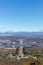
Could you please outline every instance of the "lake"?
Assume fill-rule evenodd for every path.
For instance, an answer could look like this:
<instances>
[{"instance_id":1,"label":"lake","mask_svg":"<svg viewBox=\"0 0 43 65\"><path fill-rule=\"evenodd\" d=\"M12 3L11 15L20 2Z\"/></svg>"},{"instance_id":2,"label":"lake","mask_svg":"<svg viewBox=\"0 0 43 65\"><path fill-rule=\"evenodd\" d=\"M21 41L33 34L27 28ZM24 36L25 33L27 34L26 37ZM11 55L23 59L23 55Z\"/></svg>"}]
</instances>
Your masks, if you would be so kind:
<instances>
[{"instance_id":1,"label":"lake","mask_svg":"<svg viewBox=\"0 0 43 65\"><path fill-rule=\"evenodd\" d=\"M38 43L32 44L34 43L30 44L10 44L2 43L4 44L0 44L0 46L10 47L13 46L20 46L18 47L23 46L24 48L24 46L28 47L35 46L43 46L43 43L40 43L36 44Z\"/></svg>"}]
</instances>

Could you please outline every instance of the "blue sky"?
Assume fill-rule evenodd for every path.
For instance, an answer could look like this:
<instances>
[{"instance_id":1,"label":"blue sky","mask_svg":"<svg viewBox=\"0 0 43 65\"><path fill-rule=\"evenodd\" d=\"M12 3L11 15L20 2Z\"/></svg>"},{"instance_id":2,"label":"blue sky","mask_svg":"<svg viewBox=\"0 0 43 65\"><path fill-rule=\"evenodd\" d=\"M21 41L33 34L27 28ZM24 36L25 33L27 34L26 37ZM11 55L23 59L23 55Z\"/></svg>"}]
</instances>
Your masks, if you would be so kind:
<instances>
[{"instance_id":1,"label":"blue sky","mask_svg":"<svg viewBox=\"0 0 43 65\"><path fill-rule=\"evenodd\" d=\"M43 0L0 0L0 31L2 32L3 31L7 31L5 30L10 31L24 31L28 32L39 31L41 30L42 32L43 28Z\"/></svg>"}]
</instances>

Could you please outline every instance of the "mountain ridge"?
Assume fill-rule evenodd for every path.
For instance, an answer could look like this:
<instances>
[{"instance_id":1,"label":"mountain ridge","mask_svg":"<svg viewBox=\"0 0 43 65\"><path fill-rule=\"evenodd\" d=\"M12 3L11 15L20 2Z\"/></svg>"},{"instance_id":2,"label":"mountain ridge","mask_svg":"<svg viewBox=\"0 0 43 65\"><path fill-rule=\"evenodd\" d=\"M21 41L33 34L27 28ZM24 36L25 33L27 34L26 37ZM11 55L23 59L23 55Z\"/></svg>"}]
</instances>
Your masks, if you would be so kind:
<instances>
[{"instance_id":1,"label":"mountain ridge","mask_svg":"<svg viewBox=\"0 0 43 65\"><path fill-rule=\"evenodd\" d=\"M43 32L3 32L5 33L1 32L0 31L0 36L31 36L29 37L34 36L43 36Z\"/></svg>"}]
</instances>

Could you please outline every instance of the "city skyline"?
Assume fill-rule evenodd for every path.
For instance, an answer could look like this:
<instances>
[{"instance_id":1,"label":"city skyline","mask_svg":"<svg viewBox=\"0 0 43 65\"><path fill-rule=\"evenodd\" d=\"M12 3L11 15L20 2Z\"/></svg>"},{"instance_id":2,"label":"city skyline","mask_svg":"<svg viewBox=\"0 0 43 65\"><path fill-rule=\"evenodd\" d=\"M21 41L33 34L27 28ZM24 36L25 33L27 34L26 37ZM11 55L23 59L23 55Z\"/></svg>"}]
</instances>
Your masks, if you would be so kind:
<instances>
[{"instance_id":1,"label":"city skyline","mask_svg":"<svg viewBox=\"0 0 43 65\"><path fill-rule=\"evenodd\" d=\"M32 32L43 31L43 0L0 0L0 32L10 31L19 32L23 32L21 31L26 32Z\"/></svg>"}]
</instances>

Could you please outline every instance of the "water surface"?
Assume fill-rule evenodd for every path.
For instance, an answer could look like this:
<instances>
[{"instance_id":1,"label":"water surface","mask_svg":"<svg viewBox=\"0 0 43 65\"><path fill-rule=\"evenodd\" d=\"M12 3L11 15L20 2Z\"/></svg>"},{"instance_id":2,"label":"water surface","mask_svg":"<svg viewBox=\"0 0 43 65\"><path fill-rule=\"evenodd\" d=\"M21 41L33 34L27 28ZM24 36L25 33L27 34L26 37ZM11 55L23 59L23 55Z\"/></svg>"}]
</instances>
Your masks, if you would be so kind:
<instances>
[{"instance_id":1,"label":"water surface","mask_svg":"<svg viewBox=\"0 0 43 65\"><path fill-rule=\"evenodd\" d=\"M23 46L29 47L34 46L43 46L43 43L40 43L36 44L38 43L34 44L33 43L31 44L10 44L2 43L4 44L0 44L0 46L10 47L13 46L20 46L18 47Z\"/></svg>"}]
</instances>

